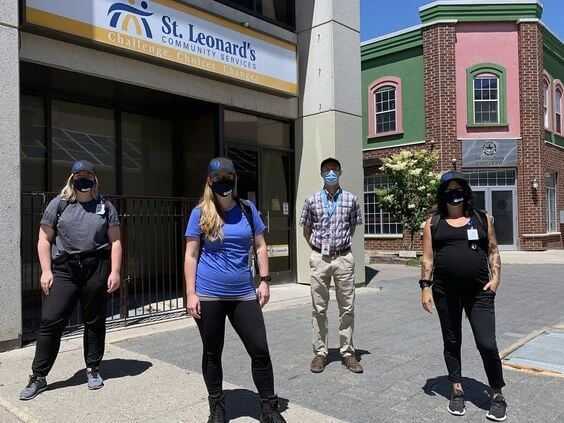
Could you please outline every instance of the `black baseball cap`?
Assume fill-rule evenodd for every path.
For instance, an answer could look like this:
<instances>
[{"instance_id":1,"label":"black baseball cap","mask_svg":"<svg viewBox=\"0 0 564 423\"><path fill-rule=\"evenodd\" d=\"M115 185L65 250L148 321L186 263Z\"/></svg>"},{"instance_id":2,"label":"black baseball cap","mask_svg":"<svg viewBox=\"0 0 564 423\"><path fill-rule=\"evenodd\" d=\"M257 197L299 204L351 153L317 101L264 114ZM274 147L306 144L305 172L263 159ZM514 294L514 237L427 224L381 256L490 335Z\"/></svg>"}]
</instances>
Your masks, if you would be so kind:
<instances>
[{"instance_id":1,"label":"black baseball cap","mask_svg":"<svg viewBox=\"0 0 564 423\"><path fill-rule=\"evenodd\" d=\"M208 175L212 177L215 176L221 172L227 173L234 174L236 173L234 164L230 159L223 157L216 157L209 162L208 169Z\"/></svg>"},{"instance_id":2,"label":"black baseball cap","mask_svg":"<svg viewBox=\"0 0 564 423\"><path fill-rule=\"evenodd\" d=\"M455 171L448 171L441 176L439 188L442 189L446 189L446 186L452 181L456 181L468 186L469 184L467 179L465 175L459 172Z\"/></svg>"},{"instance_id":3,"label":"black baseball cap","mask_svg":"<svg viewBox=\"0 0 564 423\"><path fill-rule=\"evenodd\" d=\"M84 171L90 173L95 174L95 169L94 165L90 162L85 160L79 160L74 162L71 169L71 173L74 174Z\"/></svg>"}]
</instances>

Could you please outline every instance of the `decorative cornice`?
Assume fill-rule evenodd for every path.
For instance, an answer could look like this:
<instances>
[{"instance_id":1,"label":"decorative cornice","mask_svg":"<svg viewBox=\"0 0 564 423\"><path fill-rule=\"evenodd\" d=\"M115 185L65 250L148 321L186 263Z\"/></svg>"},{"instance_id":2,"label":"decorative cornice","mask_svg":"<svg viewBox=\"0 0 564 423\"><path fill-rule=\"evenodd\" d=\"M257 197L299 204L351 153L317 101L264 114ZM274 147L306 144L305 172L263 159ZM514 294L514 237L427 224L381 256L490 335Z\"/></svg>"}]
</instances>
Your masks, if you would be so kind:
<instances>
[{"instance_id":1,"label":"decorative cornice","mask_svg":"<svg viewBox=\"0 0 564 423\"><path fill-rule=\"evenodd\" d=\"M544 49L553 55L564 65L564 44L545 24L541 22L541 26L543 35L543 43Z\"/></svg>"},{"instance_id":2,"label":"decorative cornice","mask_svg":"<svg viewBox=\"0 0 564 423\"><path fill-rule=\"evenodd\" d=\"M540 4L542 7L542 3L536 0L469 0L437 0L419 7L420 12L436 6L449 5L461 5L476 4L480 5L501 4Z\"/></svg>"},{"instance_id":3,"label":"decorative cornice","mask_svg":"<svg viewBox=\"0 0 564 423\"><path fill-rule=\"evenodd\" d=\"M535 0L495 0L465 1L443 1L434 2L424 6L419 9L420 20L423 24L438 20L451 19L455 19L461 22L490 22L495 21L516 22L522 19L540 19L542 12L542 4Z\"/></svg>"},{"instance_id":4,"label":"decorative cornice","mask_svg":"<svg viewBox=\"0 0 564 423\"><path fill-rule=\"evenodd\" d=\"M421 26L415 26L417 27L412 27L407 30L394 33L365 42L361 46L361 60L364 61L369 60L394 53L418 47L422 47L422 37Z\"/></svg>"}]
</instances>

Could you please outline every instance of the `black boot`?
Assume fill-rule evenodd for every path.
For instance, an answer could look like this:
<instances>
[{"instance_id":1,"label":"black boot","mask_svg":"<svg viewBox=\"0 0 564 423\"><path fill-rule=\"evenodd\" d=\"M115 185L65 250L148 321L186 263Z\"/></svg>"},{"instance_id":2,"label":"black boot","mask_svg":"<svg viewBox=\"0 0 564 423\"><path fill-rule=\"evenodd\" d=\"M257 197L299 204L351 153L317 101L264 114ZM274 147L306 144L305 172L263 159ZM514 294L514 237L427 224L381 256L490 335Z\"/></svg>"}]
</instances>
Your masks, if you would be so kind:
<instances>
[{"instance_id":1,"label":"black boot","mask_svg":"<svg viewBox=\"0 0 564 423\"><path fill-rule=\"evenodd\" d=\"M223 393L220 394L208 397L210 411L210 415L208 419L207 423L226 423L225 414L225 401Z\"/></svg>"},{"instance_id":2,"label":"black boot","mask_svg":"<svg viewBox=\"0 0 564 423\"><path fill-rule=\"evenodd\" d=\"M279 397L275 396L267 399L261 399L261 406L260 423L287 423L285 419L282 416L279 411L279 403L278 398Z\"/></svg>"}]
</instances>

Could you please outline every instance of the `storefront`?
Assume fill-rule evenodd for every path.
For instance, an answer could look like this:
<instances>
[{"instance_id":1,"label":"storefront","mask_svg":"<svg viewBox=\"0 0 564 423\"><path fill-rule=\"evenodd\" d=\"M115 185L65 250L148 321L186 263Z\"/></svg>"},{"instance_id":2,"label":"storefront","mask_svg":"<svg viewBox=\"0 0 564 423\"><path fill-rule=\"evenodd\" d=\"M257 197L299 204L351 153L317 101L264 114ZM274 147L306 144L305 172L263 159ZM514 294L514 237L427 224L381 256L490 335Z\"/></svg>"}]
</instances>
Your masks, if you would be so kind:
<instances>
[{"instance_id":1,"label":"storefront","mask_svg":"<svg viewBox=\"0 0 564 423\"><path fill-rule=\"evenodd\" d=\"M437 171L458 170L466 174L475 193L474 203L494 217L497 238L501 249L541 250L564 247L564 213L564 128L562 115L564 86L564 44L541 22L542 6L537 0L528 0L515 3L485 1L458 1L448 5L434 1L419 8L420 25L364 42L362 48L363 107L365 112L364 135L366 246L367 250L396 251L406 248L403 227L377 204L375 189L388 183L378 170L382 159L404 149L433 151L438 157ZM421 237L417 237L416 248L421 249Z\"/></svg>"},{"instance_id":2,"label":"storefront","mask_svg":"<svg viewBox=\"0 0 564 423\"><path fill-rule=\"evenodd\" d=\"M15 161L0 168L7 187L2 200L18 198L21 205L3 208L0 213L17 231L8 243L20 247L17 256L4 255L12 283L2 285L2 305L12 309L11 318L1 322L0 350L33 338L37 326L41 300L36 245L39 219L45 206L64 184L72 161L83 158L96 164L102 192L115 203L120 214L125 251L121 292L111 298L107 318L119 324L148 317L184 312L183 232L187 217L201 195L209 159L221 154L233 159L239 174L238 193L256 204L265 223L273 282L307 282L307 251L295 222L305 196L319 188L319 175L312 164L346 149L345 127L360 132L360 111L349 108L358 92L346 93L351 102L343 104L325 96L329 81L311 79L311 69L334 69L333 61L342 60L348 70L359 77L358 58L353 47L358 45L358 33L335 45L330 37L322 39L312 32L330 28L320 21L313 9L326 6L275 0L244 1L162 0L86 0L82 2L22 0L19 8L0 9L0 20L15 31L3 45L8 46L2 79L6 94L0 106L7 119L3 128L14 142L4 144L2 153ZM360 186L361 176L353 159L361 155L357 146L339 157L348 166L351 183ZM326 51L325 60L309 50L314 36L318 39L317 51ZM351 49L351 58L337 57L336 50ZM335 16L336 21L350 19L350 13ZM358 28L358 21L345 22L348 28ZM81 321L78 313L72 318L71 327Z\"/></svg>"}]
</instances>

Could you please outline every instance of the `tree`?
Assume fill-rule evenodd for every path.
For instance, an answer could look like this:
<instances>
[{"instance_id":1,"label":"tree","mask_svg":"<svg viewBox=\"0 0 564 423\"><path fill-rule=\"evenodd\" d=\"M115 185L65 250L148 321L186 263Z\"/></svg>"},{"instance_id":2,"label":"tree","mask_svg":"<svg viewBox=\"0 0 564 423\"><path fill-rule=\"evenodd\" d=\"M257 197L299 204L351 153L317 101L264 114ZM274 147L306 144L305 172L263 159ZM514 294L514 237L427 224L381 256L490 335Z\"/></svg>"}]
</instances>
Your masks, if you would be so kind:
<instances>
[{"instance_id":1,"label":"tree","mask_svg":"<svg viewBox=\"0 0 564 423\"><path fill-rule=\"evenodd\" d=\"M388 188L375 190L381 206L392 215L395 219L403 224L405 230L409 231L411 237L409 248L413 249L414 234L419 231L428 215L430 209L434 204L440 176L434 170L439 162L437 154L423 150L412 151L404 150L383 160L383 164L380 170L387 176L389 183Z\"/></svg>"}]
</instances>

